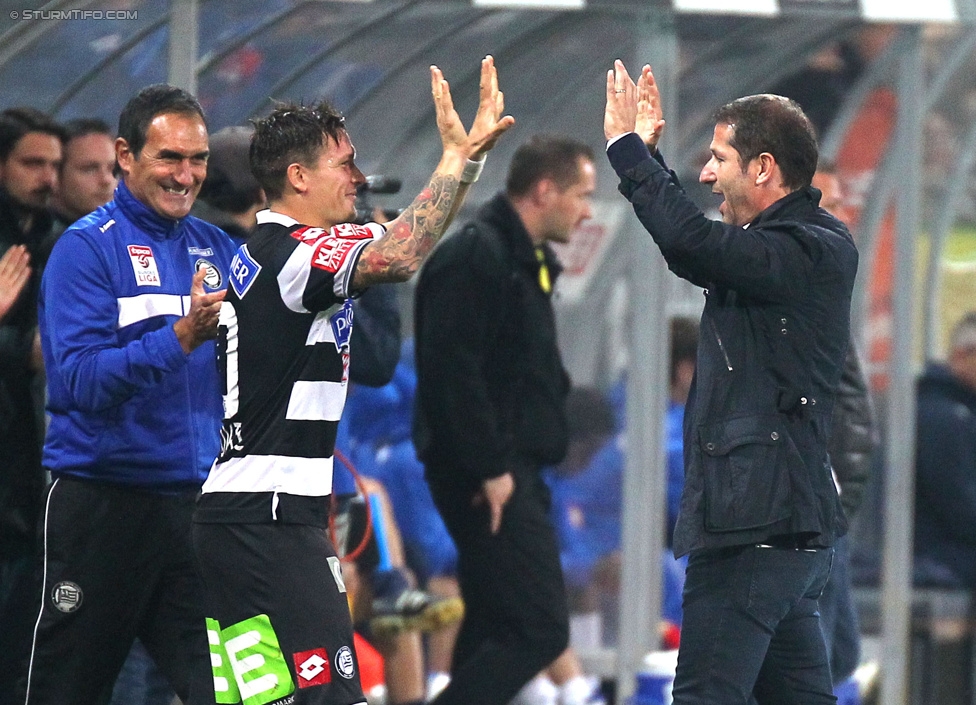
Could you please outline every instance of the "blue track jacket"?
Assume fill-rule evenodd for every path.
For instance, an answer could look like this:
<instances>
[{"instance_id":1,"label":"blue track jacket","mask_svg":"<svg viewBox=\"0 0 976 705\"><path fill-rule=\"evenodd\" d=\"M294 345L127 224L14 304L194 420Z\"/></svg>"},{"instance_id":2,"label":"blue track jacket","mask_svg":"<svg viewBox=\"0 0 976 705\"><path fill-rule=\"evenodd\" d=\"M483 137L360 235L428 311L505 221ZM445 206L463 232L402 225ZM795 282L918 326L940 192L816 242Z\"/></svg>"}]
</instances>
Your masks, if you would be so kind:
<instances>
[{"instance_id":1,"label":"blue track jacket","mask_svg":"<svg viewBox=\"0 0 976 705\"><path fill-rule=\"evenodd\" d=\"M206 342L187 356L182 350L172 325L189 310L191 281L196 270L207 267L206 292L225 288L234 245L223 231L192 216L175 221L161 217L142 203L121 182L112 201L72 225L58 240L44 273L39 301L39 322L48 383L47 409L50 419L42 460L54 477L68 476L166 491L200 487L218 453L222 406L214 341Z\"/></svg>"}]
</instances>

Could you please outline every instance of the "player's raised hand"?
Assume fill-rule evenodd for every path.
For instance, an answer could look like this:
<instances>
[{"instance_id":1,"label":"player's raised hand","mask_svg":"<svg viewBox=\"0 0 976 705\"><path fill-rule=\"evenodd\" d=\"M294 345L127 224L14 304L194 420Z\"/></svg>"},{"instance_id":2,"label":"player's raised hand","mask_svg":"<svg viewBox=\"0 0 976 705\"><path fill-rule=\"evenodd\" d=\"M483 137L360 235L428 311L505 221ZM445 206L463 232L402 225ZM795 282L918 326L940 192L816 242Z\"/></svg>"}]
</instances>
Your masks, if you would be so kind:
<instances>
[{"instance_id":1,"label":"player's raised hand","mask_svg":"<svg viewBox=\"0 0 976 705\"><path fill-rule=\"evenodd\" d=\"M502 116L504 109L504 97L498 86L497 72L492 56L486 56L482 61L479 88L479 106L470 131L466 131L454 107L449 84L437 66L431 66L431 83L437 123L445 151L457 150L469 159L477 160L493 147L501 135L516 122L512 116Z\"/></svg>"}]
</instances>

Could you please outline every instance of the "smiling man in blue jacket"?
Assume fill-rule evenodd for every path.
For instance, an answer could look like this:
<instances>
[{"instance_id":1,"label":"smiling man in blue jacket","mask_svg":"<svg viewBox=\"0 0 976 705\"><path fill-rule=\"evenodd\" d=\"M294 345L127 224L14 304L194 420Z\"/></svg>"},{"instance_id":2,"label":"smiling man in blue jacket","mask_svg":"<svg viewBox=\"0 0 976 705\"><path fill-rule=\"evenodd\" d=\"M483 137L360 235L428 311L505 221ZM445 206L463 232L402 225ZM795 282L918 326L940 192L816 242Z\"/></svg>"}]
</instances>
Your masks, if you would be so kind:
<instances>
[{"instance_id":1,"label":"smiling man in blue jacket","mask_svg":"<svg viewBox=\"0 0 976 705\"><path fill-rule=\"evenodd\" d=\"M200 585L188 536L195 497L218 451L222 410L213 343L234 245L221 230L188 215L206 173L208 138L203 111L195 98L180 89L159 84L142 90L125 106L120 117L116 155L123 177L112 201L69 227L55 246L43 279L38 312L48 384L50 425L42 458L54 481L48 493L44 518L44 587L31 658L26 701L29 705L91 704L108 694L135 637L139 637L184 703L214 703Z\"/></svg>"},{"instance_id":2,"label":"smiling man in blue jacket","mask_svg":"<svg viewBox=\"0 0 976 705\"><path fill-rule=\"evenodd\" d=\"M673 705L763 705L835 703L817 600L829 576L834 542L847 528L832 477L827 445L831 413L848 346L850 301L859 256L847 227L819 206L821 193L810 186L819 154L812 125L796 103L772 94L743 97L717 110L710 157L699 179L722 197L722 222L709 221L685 195L656 148L664 123L651 67L645 66L636 86L619 60L607 76L605 126L609 160L620 179L620 189L676 274L705 289L696 367L683 421L685 481L673 542L676 556L689 555L683 599L683 626L673 693Z\"/></svg>"}]
</instances>

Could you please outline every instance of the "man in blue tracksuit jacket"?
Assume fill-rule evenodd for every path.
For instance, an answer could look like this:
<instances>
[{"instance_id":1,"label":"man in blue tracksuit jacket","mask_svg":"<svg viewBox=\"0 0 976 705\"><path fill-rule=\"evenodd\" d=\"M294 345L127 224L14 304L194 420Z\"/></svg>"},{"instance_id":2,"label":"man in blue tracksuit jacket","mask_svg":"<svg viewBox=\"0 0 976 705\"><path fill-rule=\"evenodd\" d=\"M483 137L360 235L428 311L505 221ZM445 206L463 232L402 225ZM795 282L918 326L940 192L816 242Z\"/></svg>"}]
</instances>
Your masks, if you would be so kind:
<instances>
[{"instance_id":1,"label":"man in blue tracksuit jacket","mask_svg":"<svg viewBox=\"0 0 976 705\"><path fill-rule=\"evenodd\" d=\"M50 425L42 458L54 481L48 493L44 518L44 591L32 652L26 698L27 704L92 704L106 697L135 638L139 637L184 703L214 703L201 589L188 536L195 497L218 451L222 409L214 337L234 245L220 229L187 215L206 173L207 133L202 110L194 98L180 89L162 85L146 88L128 103L120 117L116 154L123 177L113 201L69 227L55 246L42 282L39 315L48 386Z\"/></svg>"}]
</instances>

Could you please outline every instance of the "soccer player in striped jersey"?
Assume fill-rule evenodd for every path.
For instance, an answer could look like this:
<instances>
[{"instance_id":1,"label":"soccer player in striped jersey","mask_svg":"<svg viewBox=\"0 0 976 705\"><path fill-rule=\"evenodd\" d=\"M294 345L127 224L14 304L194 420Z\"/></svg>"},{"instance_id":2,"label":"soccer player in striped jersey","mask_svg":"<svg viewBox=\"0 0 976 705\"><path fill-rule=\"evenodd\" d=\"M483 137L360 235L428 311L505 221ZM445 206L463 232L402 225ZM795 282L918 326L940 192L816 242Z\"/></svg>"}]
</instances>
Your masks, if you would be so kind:
<instances>
[{"instance_id":1,"label":"soccer player in striped jersey","mask_svg":"<svg viewBox=\"0 0 976 705\"><path fill-rule=\"evenodd\" d=\"M310 106L283 105L257 124L250 155L252 170L267 195L270 209L258 213L258 227L232 259L229 290L220 314L219 363L225 382L221 452L204 486L195 517L194 541L210 600L208 618L217 702L278 703L351 705L363 701L350 621L338 560L326 534L336 429L345 400L353 316L350 298L373 284L408 280L443 233L479 172L485 155L515 120L503 114L503 102L492 57L486 57L481 64L479 108L468 132L454 109L448 84L438 67L431 67L432 95L444 153L428 184L401 215L387 225L354 225L356 190L366 179L355 163L355 151L340 114L326 103Z\"/></svg>"}]
</instances>

